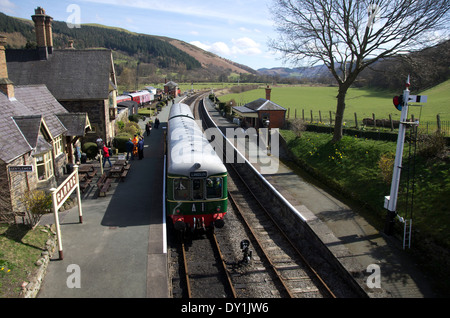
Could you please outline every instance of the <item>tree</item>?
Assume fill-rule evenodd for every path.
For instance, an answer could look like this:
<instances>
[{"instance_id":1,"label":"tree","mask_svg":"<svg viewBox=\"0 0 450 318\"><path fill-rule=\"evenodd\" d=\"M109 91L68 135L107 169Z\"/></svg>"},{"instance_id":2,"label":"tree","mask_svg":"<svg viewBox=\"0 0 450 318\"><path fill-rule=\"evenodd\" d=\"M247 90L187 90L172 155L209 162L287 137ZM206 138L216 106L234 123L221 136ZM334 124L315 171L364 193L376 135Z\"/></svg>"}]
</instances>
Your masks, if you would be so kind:
<instances>
[{"instance_id":1,"label":"tree","mask_svg":"<svg viewBox=\"0 0 450 318\"><path fill-rule=\"evenodd\" d=\"M337 106L333 141L337 143L342 137L342 130L346 93L362 71L380 60L416 50L435 43L440 39L446 39L449 19L450 0L274 0L274 5L272 10L279 39L270 41L270 46L277 51L281 52L284 60L298 64L305 61L310 64L324 63L332 74L338 85Z\"/></svg>"}]
</instances>

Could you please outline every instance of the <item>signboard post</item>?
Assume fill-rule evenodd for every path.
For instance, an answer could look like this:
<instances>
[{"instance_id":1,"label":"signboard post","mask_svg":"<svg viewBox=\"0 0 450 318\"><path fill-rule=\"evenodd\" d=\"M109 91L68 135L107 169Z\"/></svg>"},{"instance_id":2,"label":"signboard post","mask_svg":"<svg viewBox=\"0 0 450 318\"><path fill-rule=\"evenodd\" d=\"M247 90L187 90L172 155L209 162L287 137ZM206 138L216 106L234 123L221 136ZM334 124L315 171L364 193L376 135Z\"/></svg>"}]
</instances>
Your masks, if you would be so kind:
<instances>
[{"instance_id":1,"label":"signboard post","mask_svg":"<svg viewBox=\"0 0 450 318\"><path fill-rule=\"evenodd\" d=\"M82 223L82 212L81 197L79 185L78 168L75 164L73 173L57 188L49 189L52 193L53 209L54 214L57 237L58 243L59 256L60 260L63 260L63 251L61 233L58 212L59 209L74 191L77 190L77 194L79 218L80 223Z\"/></svg>"}]
</instances>

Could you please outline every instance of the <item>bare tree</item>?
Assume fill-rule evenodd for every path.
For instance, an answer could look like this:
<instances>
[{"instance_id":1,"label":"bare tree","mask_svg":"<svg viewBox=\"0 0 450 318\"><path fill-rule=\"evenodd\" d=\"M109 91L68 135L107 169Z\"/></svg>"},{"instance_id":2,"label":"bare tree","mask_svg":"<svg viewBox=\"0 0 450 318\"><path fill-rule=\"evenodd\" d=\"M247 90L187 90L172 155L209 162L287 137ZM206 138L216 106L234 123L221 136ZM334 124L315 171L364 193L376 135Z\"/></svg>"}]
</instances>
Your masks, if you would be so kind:
<instances>
[{"instance_id":1,"label":"bare tree","mask_svg":"<svg viewBox=\"0 0 450 318\"><path fill-rule=\"evenodd\" d=\"M342 137L342 130L346 93L362 71L379 60L426 47L447 38L450 4L450 0L274 0L272 11L280 39L270 41L270 46L283 54L283 59L298 65L305 61L310 64L325 63L339 85L337 99L336 120L333 141L337 143Z\"/></svg>"}]
</instances>

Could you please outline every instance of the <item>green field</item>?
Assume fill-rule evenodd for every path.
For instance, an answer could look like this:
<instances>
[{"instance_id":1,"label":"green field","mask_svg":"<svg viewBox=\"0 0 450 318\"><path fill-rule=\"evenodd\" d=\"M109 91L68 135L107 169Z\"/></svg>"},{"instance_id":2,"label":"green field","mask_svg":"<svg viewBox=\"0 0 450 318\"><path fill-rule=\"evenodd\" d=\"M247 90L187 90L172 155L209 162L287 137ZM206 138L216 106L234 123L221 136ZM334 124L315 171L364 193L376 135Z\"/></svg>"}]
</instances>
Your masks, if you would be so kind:
<instances>
[{"instance_id":1,"label":"green field","mask_svg":"<svg viewBox=\"0 0 450 318\"><path fill-rule=\"evenodd\" d=\"M271 100L283 107L290 109L290 118L294 118L295 110L297 110L297 116L301 118L302 110L304 110L306 119L310 120L310 112L312 109L314 118L318 120L320 110L322 114L322 121L329 122L329 111L335 112L336 108L337 87L291 86L277 86L272 88ZM390 113L395 121L400 119L400 113L393 105L392 100L393 96L402 94L402 88L397 92L391 92L372 89L361 89L353 88L348 91L346 102L345 121L352 126L354 125L354 114L356 111L359 122L364 118L372 118L373 112L377 118L389 118ZM450 120L450 80L444 83L424 92L416 92L412 89L410 94L419 95L428 95L428 102L421 107L410 107L409 114L416 118L420 118L420 122L436 122L436 115L440 114L441 120L446 121ZM262 86L260 89L246 92L241 94L233 94L225 95L218 97L222 101L227 101L233 99L239 104L244 104L260 98L265 98L265 91Z\"/></svg>"}]
</instances>

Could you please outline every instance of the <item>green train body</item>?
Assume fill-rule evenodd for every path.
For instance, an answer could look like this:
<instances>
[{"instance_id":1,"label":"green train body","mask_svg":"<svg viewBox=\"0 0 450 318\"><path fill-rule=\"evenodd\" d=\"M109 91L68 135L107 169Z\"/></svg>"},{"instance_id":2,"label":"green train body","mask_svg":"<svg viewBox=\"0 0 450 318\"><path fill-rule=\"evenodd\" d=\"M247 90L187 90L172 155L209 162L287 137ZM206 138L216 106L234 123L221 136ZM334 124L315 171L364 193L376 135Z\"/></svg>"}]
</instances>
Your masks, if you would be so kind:
<instances>
[{"instance_id":1,"label":"green train body","mask_svg":"<svg viewBox=\"0 0 450 318\"><path fill-rule=\"evenodd\" d=\"M171 218L176 230L184 231L188 229L193 230L211 228L220 228L224 226L224 218L227 212L228 202L227 180L228 176L226 168L209 143L196 123L188 105L184 104L174 104L169 117L166 141L167 145L166 210L167 215Z\"/></svg>"}]
</instances>

